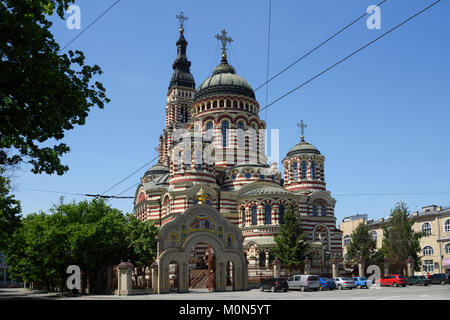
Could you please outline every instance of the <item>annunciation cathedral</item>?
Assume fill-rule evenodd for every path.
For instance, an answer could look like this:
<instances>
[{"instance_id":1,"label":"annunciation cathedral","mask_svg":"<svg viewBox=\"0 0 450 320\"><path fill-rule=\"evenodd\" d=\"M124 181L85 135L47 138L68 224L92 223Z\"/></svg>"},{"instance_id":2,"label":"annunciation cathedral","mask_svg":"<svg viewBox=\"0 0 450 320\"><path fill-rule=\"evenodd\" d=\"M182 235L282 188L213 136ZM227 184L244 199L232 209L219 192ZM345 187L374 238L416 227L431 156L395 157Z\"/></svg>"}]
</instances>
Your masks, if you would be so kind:
<instances>
[{"instance_id":1,"label":"annunciation cathedral","mask_svg":"<svg viewBox=\"0 0 450 320\"><path fill-rule=\"evenodd\" d=\"M190 71L191 62L187 58L186 50L188 45L181 25L177 46L177 56L172 66L173 74L169 84L165 109L165 128L159 138L158 162L145 173L136 191L134 202L134 213L139 219L154 221L157 226L163 226L195 204L200 195L224 217L241 229L243 237L243 249L248 262L249 278L270 275L273 258L271 251L276 245L274 239L283 223L284 213L291 206L300 219L314 250L314 258L311 265L311 274L331 274L331 261L342 261L342 232L336 228L336 219L334 215L335 200L326 189L324 157L316 147L306 142L304 138L288 152L282 161L284 180L275 163L269 167L265 154L265 133L266 123L257 116L260 106L251 85L242 77L238 75L227 60L226 43L231 41L224 31L215 37L222 42L222 58L212 74L197 87ZM192 251L192 264L207 246L199 244Z\"/></svg>"}]
</instances>

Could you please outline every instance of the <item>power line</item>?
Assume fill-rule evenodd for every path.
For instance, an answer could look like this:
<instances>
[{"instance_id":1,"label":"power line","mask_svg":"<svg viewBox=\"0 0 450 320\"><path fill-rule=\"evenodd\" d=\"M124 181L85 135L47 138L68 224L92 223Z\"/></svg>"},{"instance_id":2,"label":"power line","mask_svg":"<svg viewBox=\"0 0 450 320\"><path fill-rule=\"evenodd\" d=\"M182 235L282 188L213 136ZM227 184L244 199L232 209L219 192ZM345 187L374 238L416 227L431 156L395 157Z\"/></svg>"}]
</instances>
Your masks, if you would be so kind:
<instances>
[{"instance_id":1,"label":"power line","mask_svg":"<svg viewBox=\"0 0 450 320\"><path fill-rule=\"evenodd\" d=\"M77 39L94 24L110 10L120 2L122 0L117 0L93 21L76 36L59 51L64 51L67 47Z\"/></svg>"},{"instance_id":2,"label":"power line","mask_svg":"<svg viewBox=\"0 0 450 320\"><path fill-rule=\"evenodd\" d=\"M117 183L113 185L113 186L109 188L105 191L100 194L103 195L107 192L111 190L115 187L117 186L132 176L144 168L149 165L159 157L157 156L150 161L145 164L130 174Z\"/></svg>"},{"instance_id":3,"label":"power line","mask_svg":"<svg viewBox=\"0 0 450 320\"><path fill-rule=\"evenodd\" d=\"M368 11L366 13L357 18L324 41L315 47L307 53L286 67L275 75L269 79L266 79L266 82L265 82L259 86L254 90L255 92L270 82L289 69L302 60L321 47L341 33L357 22L363 18L367 15L368 15ZM388 0L384 0L376 6L380 6L384 3Z\"/></svg>"},{"instance_id":4,"label":"power line","mask_svg":"<svg viewBox=\"0 0 450 320\"><path fill-rule=\"evenodd\" d=\"M134 197L130 197L124 196L126 197L120 197L120 195L139 185L141 183L139 182L126 189L120 193L115 196L109 197L111 198L106 201L107 202L111 199L116 198L114 199L119 199L123 198L130 199L130 198L134 199Z\"/></svg>"},{"instance_id":5,"label":"power line","mask_svg":"<svg viewBox=\"0 0 450 320\"><path fill-rule=\"evenodd\" d=\"M22 193L26 195L34 198L34 197L30 195L26 194L19 190L26 190L38 192L44 192L48 193L72 195L88 197L107 198L135 198L133 197L126 197L112 196L96 194L76 193L57 191L51 190L47 190L31 188L26 188L18 187L17 190ZM40 199L35 198L36 199L40 201ZM125 193L123 192L118 195ZM128 191L129 189L125 190Z\"/></svg>"},{"instance_id":6,"label":"power line","mask_svg":"<svg viewBox=\"0 0 450 320\"><path fill-rule=\"evenodd\" d=\"M433 3L415 14L402 22L388 31L384 33L375 39L369 42L363 46L337 62L303 83L273 101L265 107L259 110L259 112L267 108L304 86L322 75L335 67L369 46L380 39L387 35L401 26L432 7L442 0L438 0Z\"/></svg>"}]
</instances>

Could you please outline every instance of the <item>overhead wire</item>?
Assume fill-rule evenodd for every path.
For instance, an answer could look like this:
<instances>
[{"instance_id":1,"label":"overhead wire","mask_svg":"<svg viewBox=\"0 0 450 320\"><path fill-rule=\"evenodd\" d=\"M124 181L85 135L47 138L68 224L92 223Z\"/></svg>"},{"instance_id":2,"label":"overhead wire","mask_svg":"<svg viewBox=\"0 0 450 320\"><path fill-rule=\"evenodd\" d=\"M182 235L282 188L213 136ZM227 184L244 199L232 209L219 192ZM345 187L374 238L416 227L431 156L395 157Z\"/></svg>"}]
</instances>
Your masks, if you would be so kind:
<instances>
[{"instance_id":1,"label":"overhead wire","mask_svg":"<svg viewBox=\"0 0 450 320\"><path fill-rule=\"evenodd\" d=\"M266 82L265 82L260 85L254 90L255 92L276 78L283 73L291 68L296 64L311 54L318 49L337 36L344 31L363 18L367 15L368 15L368 12L365 12L364 14L357 18L335 33L327 39L315 47L298 59L293 62L276 74L269 79L266 79ZM383 0L376 6L380 6L388 0Z\"/></svg>"},{"instance_id":2,"label":"overhead wire","mask_svg":"<svg viewBox=\"0 0 450 320\"><path fill-rule=\"evenodd\" d=\"M69 42L59 51L64 51L67 47L77 39L83 34L93 25L109 11L121 1L122 0L117 0L109 7L104 11L85 28L78 34Z\"/></svg>"},{"instance_id":3,"label":"overhead wire","mask_svg":"<svg viewBox=\"0 0 450 320\"><path fill-rule=\"evenodd\" d=\"M366 44L345 57L314 76L308 80L300 84L300 85L279 97L258 111L260 112L266 109L277 102L301 88L335 67L342 63L369 46L392 32L413 19L422 13L426 11L440 2L442 0L438 0L413 15L402 22L381 35L373 40L367 43Z\"/></svg>"}]
</instances>

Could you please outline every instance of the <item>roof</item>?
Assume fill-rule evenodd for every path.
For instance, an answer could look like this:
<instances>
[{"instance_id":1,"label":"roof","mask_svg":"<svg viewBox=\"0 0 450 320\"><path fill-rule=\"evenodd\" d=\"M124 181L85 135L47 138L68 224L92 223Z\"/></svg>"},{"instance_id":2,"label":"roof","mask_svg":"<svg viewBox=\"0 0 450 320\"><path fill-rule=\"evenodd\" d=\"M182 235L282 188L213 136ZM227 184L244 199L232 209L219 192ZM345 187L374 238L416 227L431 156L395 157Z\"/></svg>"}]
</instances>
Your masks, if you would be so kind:
<instances>
[{"instance_id":1,"label":"roof","mask_svg":"<svg viewBox=\"0 0 450 320\"><path fill-rule=\"evenodd\" d=\"M234 69L227 61L224 57L221 62L215 69L212 75L205 80L197 89L194 101L204 97L219 94L223 94L225 93L242 95L250 97L254 99L255 95L253 90L249 83L242 77L236 74Z\"/></svg>"},{"instance_id":2,"label":"roof","mask_svg":"<svg viewBox=\"0 0 450 320\"><path fill-rule=\"evenodd\" d=\"M165 174L169 173L170 172L169 167L166 166L160 163L157 163L148 170L146 172L144 176L152 175Z\"/></svg>"},{"instance_id":3,"label":"roof","mask_svg":"<svg viewBox=\"0 0 450 320\"><path fill-rule=\"evenodd\" d=\"M320 151L314 146L306 142L303 141L293 147L287 154L287 158L288 157L300 154L311 153L316 154L320 154Z\"/></svg>"},{"instance_id":4,"label":"roof","mask_svg":"<svg viewBox=\"0 0 450 320\"><path fill-rule=\"evenodd\" d=\"M255 195L274 194L290 194L290 192L280 187L266 185L264 186L259 186L255 188L249 190L239 195L242 197L244 196Z\"/></svg>"}]
</instances>

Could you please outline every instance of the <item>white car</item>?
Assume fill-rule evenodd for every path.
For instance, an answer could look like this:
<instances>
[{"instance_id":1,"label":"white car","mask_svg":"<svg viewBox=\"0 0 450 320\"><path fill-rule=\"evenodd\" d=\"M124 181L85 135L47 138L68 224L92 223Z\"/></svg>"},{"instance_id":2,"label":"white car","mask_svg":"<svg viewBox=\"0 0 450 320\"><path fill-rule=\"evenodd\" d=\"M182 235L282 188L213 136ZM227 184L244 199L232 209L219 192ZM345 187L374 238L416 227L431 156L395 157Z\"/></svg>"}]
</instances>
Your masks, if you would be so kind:
<instances>
[{"instance_id":1,"label":"white car","mask_svg":"<svg viewBox=\"0 0 450 320\"><path fill-rule=\"evenodd\" d=\"M320 279L318 275L292 275L288 280L289 289L297 289L301 291L309 290L313 290L315 291L319 290L321 286L320 283Z\"/></svg>"},{"instance_id":2,"label":"white car","mask_svg":"<svg viewBox=\"0 0 450 320\"><path fill-rule=\"evenodd\" d=\"M341 290L345 288L352 289L356 287L355 284L354 280L344 277L339 277L331 279L334 280L336 284L336 287Z\"/></svg>"}]
</instances>

